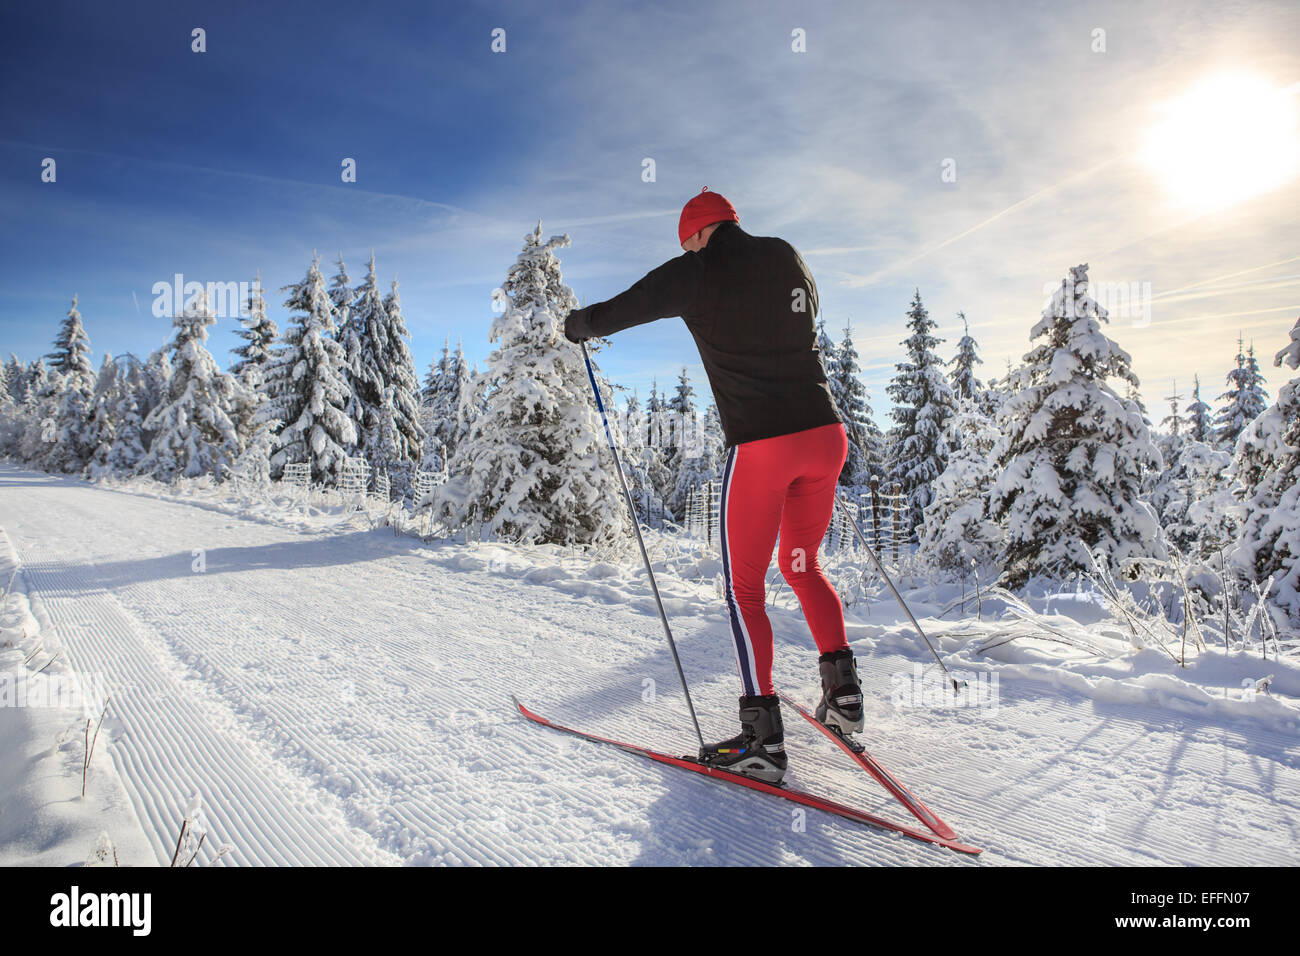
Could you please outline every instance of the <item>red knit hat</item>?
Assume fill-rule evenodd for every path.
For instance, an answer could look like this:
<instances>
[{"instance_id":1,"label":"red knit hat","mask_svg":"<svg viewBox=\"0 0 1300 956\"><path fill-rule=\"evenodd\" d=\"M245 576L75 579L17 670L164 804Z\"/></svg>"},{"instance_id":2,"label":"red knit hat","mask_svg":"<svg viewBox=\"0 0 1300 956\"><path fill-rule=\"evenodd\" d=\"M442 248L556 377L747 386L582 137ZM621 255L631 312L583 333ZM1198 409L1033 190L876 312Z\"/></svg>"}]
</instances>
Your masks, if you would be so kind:
<instances>
[{"instance_id":1,"label":"red knit hat","mask_svg":"<svg viewBox=\"0 0 1300 956\"><path fill-rule=\"evenodd\" d=\"M704 186L701 192L689 200L683 208L679 223L679 239L682 244L690 237L702 229L716 222L723 221L740 221L733 205L720 194L708 191L708 187Z\"/></svg>"}]
</instances>

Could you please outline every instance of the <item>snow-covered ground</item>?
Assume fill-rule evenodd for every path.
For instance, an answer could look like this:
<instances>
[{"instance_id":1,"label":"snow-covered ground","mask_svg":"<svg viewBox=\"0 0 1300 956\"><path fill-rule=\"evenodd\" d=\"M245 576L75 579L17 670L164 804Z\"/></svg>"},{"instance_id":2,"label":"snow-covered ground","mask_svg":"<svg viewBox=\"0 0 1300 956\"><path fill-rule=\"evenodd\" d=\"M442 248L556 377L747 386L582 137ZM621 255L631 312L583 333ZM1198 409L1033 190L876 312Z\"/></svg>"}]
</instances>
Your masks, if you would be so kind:
<instances>
[{"instance_id":1,"label":"snow-covered ground","mask_svg":"<svg viewBox=\"0 0 1300 956\"><path fill-rule=\"evenodd\" d=\"M113 488L0 466L0 527L20 564L0 618L0 664L11 683L57 655L44 674L101 675L108 713L81 798L84 719L79 707L0 707L0 863L81 864L107 831L122 864L170 862L186 810L200 797L207 835L194 864L1035 864L1295 864L1300 858L1300 669L1291 661L1210 650L1182 669L1160 650L1131 651L1123 628L1087 598L1056 597L1037 620L1070 641L1039 640L998 601L986 602L982 619L940 612L952 594L918 588L907 595L950 667L969 679L968 700L943 701L930 659L887 597L854 604L847 617L868 700L868 742L875 756L985 854L975 859L809 811L801 829L788 803L716 783L537 727L513 713L512 692L549 719L674 752L693 751L693 736L640 561L596 563L561 550L420 541L342 514L306 514L230 498L221 490L181 497L143 481ZM652 541L659 582L706 735L734 734L737 677L711 558ZM911 824L900 805L814 731L786 715L791 783ZM777 633L776 684L811 702L817 689L816 650L787 588L769 609Z\"/></svg>"}]
</instances>

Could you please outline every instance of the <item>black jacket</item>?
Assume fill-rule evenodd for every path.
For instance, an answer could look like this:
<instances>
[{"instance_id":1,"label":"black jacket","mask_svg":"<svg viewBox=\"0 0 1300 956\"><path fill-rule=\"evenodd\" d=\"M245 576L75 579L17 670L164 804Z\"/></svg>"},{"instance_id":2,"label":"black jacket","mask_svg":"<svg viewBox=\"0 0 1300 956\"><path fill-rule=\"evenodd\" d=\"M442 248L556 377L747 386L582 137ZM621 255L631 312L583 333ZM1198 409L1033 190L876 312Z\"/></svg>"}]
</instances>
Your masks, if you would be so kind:
<instances>
[{"instance_id":1,"label":"black jacket","mask_svg":"<svg viewBox=\"0 0 1300 956\"><path fill-rule=\"evenodd\" d=\"M719 225L702 251L685 253L653 270L627 290L613 298L570 313L565 332L576 338L601 337L660 318L681 316L695 340L713 392L728 446L804 430L842 421L829 390L814 323L818 308L817 290L809 270L797 251L783 239L751 236L732 221Z\"/></svg>"}]
</instances>

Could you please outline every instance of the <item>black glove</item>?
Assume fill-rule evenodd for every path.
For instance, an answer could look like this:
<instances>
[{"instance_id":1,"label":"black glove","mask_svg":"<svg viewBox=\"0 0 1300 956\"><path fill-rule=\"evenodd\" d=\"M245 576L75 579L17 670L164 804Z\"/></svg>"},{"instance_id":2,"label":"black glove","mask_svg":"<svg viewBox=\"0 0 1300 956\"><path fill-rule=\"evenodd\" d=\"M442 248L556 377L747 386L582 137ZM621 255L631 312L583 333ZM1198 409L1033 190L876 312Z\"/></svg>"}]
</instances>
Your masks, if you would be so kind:
<instances>
[{"instance_id":1,"label":"black glove","mask_svg":"<svg viewBox=\"0 0 1300 956\"><path fill-rule=\"evenodd\" d=\"M564 331L565 336L571 343L580 343L592 337L589 326L590 306L570 311L566 317Z\"/></svg>"}]
</instances>

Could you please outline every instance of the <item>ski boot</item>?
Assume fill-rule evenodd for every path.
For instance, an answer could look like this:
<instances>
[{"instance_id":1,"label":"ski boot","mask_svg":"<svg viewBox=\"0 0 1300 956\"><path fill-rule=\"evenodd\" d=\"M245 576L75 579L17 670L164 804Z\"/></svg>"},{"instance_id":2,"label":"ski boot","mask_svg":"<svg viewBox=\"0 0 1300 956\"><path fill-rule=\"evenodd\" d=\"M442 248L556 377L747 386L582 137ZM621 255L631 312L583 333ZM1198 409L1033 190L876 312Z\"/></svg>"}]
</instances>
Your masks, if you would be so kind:
<instances>
[{"instance_id":1,"label":"ski boot","mask_svg":"<svg viewBox=\"0 0 1300 956\"><path fill-rule=\"evenodd\" d=\"M742 731L738 736L715 744L705 745L700 754L700 762L709 766L754 777L770 784L781 784L788 762L784 747L783 725L777 695L767 696L746 696L739 698Z\"/></svg>"},{"instance_id":2,"label":"ski boot","mask_svg":"<svg viewBox=\"0 0 1300 956\"><path fill-rule=\"evenodd\" d=\"M819 667L823 692L822 698L815 710L815 715L818 720L844 737L862 730L865 723L862 691L852 651L847 648L822 654L819 658Z\"/></svg>"}]
</instances>

